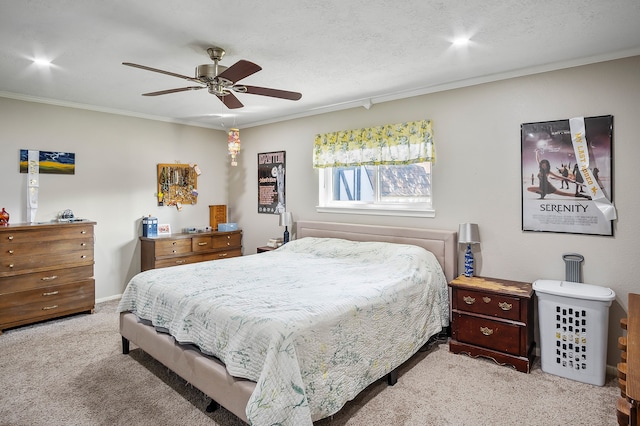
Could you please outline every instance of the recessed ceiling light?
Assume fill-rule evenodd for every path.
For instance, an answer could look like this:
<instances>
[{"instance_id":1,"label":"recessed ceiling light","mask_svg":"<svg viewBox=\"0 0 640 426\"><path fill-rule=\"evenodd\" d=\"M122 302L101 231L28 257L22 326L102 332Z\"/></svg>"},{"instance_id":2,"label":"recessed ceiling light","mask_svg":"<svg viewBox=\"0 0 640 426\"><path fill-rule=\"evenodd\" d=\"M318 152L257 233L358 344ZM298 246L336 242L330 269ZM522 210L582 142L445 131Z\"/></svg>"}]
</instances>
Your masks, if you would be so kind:
<instances>
[{"instance_id":1,"label":"recessed ceiling light","mask_svg":"<svg viewBox=\"0 0 640 426\"><path fill-rule=\"evenodd\" d=\"M468 45L470 43L470 39L467 37L459 37L453 40L453 45L457 47L460 47Z\"/></svg>"},{"instance_id":2,"label":"recessed ceiling light","mask_svg":"<svg viewBox=\"0 0 640 426\"><path fill-rule=\"evenodd\" d=\"M36 58L33 60L36 65L44 67L48 67L51 66L51 61L48 60L43 58Z\"/></svg>"}]
</instances>

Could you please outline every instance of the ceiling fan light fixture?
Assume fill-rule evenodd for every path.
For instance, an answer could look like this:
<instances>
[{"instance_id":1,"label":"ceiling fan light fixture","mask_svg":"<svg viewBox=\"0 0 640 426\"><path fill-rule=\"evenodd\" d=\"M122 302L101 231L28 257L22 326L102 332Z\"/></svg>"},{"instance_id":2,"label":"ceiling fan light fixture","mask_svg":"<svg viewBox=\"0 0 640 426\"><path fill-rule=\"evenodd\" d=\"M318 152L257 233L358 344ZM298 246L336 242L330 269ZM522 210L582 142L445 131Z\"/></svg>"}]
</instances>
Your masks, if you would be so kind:
<instances>
[{"instance_id":1,"label":"ceiling fan light fixture","mask_svg":"<svg viewBox=\"0 0 640 426\"><path fill-rule=\"evenodd\" d=\"M299 93L276 89L253 86L236 85L237 82L261 70L261 66L246 60L240 60L229 67L218 65L225 53L224 49L217 47L212 47L206 51L215 63L199 65L195 67L195 78L176 73L129 62L123 62L124 65L175 77L203 85L202 87L192 86L146 93L142 96L155 96L207 88L209 93L217 96L227 108L232 109L242 108L244 105L231 92L243 93L292 100L298 100L303 96Z\"/></svg>"}]
</instances>

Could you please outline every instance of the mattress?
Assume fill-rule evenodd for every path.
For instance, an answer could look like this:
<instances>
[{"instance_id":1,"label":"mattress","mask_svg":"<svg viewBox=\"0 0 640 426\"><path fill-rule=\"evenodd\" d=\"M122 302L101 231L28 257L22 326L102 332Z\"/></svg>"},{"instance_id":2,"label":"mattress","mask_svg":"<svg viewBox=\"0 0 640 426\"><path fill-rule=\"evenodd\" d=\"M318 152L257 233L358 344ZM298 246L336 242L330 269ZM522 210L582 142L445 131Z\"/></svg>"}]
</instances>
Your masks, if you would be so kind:
<instances>
[{"instance_id":1,"label":"mattress","mask_svg":"<svg viewBox=\"0 0 640 426\"><path fill-rule=\"evenodd\" d=\"M404 362L449 322L448 290L442 269L433 254L418 246L375 242L356 242L339 239L309 237L293 241L274 251L255 255L147 271L137 275L129 282L118 307L119 312L133 311L141 320L149 321L158 329L171 334L178 342L196 345L203 352L222 360L230 375L255 381L256 387L246 407L247 418L253 424L311 425L312 421L332 415L375 380L381 378Z\"/></svg>"}]
</instances>

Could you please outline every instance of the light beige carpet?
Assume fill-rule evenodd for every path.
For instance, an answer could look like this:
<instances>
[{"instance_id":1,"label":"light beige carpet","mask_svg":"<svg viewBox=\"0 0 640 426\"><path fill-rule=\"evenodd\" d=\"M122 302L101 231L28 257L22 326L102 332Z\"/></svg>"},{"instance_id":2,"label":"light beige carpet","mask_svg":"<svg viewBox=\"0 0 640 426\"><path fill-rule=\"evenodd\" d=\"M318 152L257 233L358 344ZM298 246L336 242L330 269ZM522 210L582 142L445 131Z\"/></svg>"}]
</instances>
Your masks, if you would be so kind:
<instances>
[{"instance_id":1,"label":"light beige carpet","mask_svg":"<svg viewBox=\"0 0 640 426\"><path fill-rule=\"evenodd\" d=\"M0 425L189 425L236 426L244 424L224 409L208 414L205 409L209 401L204 395L138 349L133 349L129 355L122 355L115 300L97 305L95 314L74 316L6 331L0 338ZM419 353L402 368L396 386L388 387L385 380L377 381L334 416L317 422L316 426L343 425L355 426L398 425L616 425L615 403L619 393L616 378L610 377L603 388L543 373L537 361L530 375L485 360L450 354L446 343L435 344L429 351Z\"/></svg>"}]
</instances>

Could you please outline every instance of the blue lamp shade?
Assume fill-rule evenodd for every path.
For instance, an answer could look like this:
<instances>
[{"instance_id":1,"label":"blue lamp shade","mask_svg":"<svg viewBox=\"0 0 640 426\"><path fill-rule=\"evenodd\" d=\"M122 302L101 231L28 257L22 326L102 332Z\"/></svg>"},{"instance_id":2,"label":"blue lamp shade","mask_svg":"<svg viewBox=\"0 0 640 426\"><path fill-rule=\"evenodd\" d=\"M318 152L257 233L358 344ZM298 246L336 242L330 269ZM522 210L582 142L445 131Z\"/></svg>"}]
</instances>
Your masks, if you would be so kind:
<instances>
[{"instance_id":1,"label":"blue lamp shade","mask_svg":"<svg viewBox=\"0 0 640 426\"><path fill-rule=\"evenodd\" d=\"M279 225L285 227L285 229L283 237L283 244L289 242L289 237L288 226L290 226L293 224L292 213L290 212L284 212L280 214L280 216Z\"/></svg>"},{"instance_id":2,"label":"blue lamp shade","mask_svg":"<svg viewBox=\"0 0 640 426\"><path fill-rule=\"evenodd\" d=\"M474 275L474 259L470 244L480 244L479 229L477 224L469 223L463 223L465 224L460 224L458 234L458 243L462 244L463 243L467 244L467 248L465 254L465 267L464 276L470 277Z\"/></svg>"}]
</instances>

